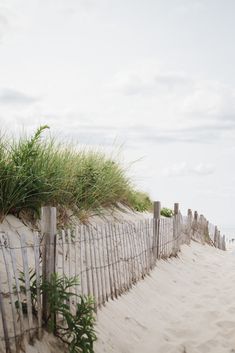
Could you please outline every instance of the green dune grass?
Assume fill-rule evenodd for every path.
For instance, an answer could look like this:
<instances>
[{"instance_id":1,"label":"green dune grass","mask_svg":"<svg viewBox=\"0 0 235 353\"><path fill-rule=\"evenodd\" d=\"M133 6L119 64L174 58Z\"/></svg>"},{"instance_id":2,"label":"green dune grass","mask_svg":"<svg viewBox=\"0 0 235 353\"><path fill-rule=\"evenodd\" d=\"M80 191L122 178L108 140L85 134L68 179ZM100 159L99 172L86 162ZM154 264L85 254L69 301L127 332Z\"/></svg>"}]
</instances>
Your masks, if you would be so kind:
<instances>
[{"instance_id":1,"label":"green dune grass","mask_svg":"<svg viewBox=\"0 0 235 353\"><path fill-rule=\"evenodd\" d=\"M42 139L42 134L49 126L41 126L32 137L23 137L16 141L1 138L0 143L0 217L1 221L9 213L18 215L23 210L30 212L34 217L39 215L40 208L44 205L56 206L63 212L70 210L74 214L81 217L90 212L100 212L104 208L112 208L122 204L126 205L135 210L142 211L148 210L151 206L151 202L147 194L135 190L130 179L126 175L125 171L119 163L100 152L89 150L78 150L71 146L62 146L53 139Z\"/></svg>"}]
</instances>

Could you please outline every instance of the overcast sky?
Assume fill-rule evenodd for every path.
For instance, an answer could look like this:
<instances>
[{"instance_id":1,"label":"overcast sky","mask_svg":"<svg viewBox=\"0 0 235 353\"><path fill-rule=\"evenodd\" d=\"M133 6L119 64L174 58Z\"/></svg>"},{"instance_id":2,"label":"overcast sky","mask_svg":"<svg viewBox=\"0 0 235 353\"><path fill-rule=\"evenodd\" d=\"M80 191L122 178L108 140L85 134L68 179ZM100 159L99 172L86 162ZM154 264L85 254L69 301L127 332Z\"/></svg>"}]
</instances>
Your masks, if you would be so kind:
<instances>
[{"instance_id":1,"label":"overcast sky","mask_svg":"<svg viewBox=\"0 0 235 353\"><path fill-rule=\"evenodd\" d=\"M171 207L174 202L179 202L184 213L189 207L202 213L214 223L235 232L235 165L234 161L235 147L235 50L234 46L235 32L235 0L20 0L0 0L0 115L1 127L11 133L17 133L23 129L30 132L46 122L51 128L51 133L63 138L94 146L102 146L106 151L115 150L122 144L121 158L125 164L140 159L129 172L138 187L150 193L153 199L162 201L163 205Z\"/></svg>"}]
</instances>

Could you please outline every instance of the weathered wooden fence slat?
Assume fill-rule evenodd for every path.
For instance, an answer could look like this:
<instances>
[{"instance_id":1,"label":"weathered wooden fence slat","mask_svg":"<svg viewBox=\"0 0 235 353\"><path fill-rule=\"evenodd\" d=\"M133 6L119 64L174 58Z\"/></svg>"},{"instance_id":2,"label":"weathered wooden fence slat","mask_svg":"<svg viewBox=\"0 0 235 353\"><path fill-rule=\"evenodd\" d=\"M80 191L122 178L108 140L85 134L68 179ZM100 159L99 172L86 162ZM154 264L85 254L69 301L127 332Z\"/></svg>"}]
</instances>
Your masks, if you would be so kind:
<instances>
[{"instance_id":1,"label":"weathered wooden fence slat","mask_svg":"<svg viewBox=\"0 0 235 353\"><path fill-rule=\"evenodd\" d=\"M12 245L10 237L8 237L9 245L9 249L11 260L12 267L14 279L15 281L15 287L17 299L18 309L19 318L20 330L20 334L22 338L23 338L23 334L25 331L24 319L23 314L23 310L22 306L23 298L22 293L20 289L19 276L19 272L17 268L16 256L15 255L15 250ZM24 348L23 339L21 341L21 346L23 350Z\"/></svg>"},{"instance_id":2,"label":"weathered wooden fence slat","mask_svg":"<svg viewBox=\"0 0 235 353\"><path fill-rule=\"evenodd\" d=\"M100 230L101 240L101 256L102 260L103 272L105 287L105 297L107 302L108 300L108 299L111 294L109 295L110 286L109 281L109 274L107 265L106 250L106 246L105 237L106 235L102 226L99 230Z\"/></svg>"},{"instance_id":3,"label":"weathered wooden fence slat","mask_svg":"<svg viewBox=\"0 0 235 353\"><path fill-rule=\"evenodd\" d=\"M81 291L81 295L84 295L85 287L84 270L83 262L84 250L84 243L83 230L83 226L81 226L79 230L79 234L78 232L77 235L80 240L80 275Z\"/></svg>"},{"instance_id":4,"label":"weathered wooden fence slat","mask_svg":"<svg viewBox=\"0 0 235 353\"><path fill-rule=\"evenodd\" d=\"M90 226L88 230L89 244L90 255L91 267L91 273L93 292L93 297L95 300L95 310L97 310L97 307L99 299L99 292L97 278L97 272L95 262L95 254L94 250L95 246L93 235L93 230L91 226Z\"/></svg>"},{"instance_id":5,"label":"weathered wooden fence slat","mask_svg":"<svg viewBox=\"0 0 235 353\"><path fill-rule=\"evenodd\" d=\"M74 262L75 270L74 268L75 277L78 278L79 282L78 286L77 284L75 290L76 297L75 304L77 305L78 302L79 288L81 288L82 277L79 272L79 258L78 260L80 250L79 248L81 244L80 245L80 240L79 235L78 226L76 226L74 236Z\"/></svg>"},{"instance_id":6,"label":"weathered wooden fence slat","mask_svg":"<svg viewBox=\"0 0 235 353\"><path fill-rule=\"evenodd\" d=\"M5 345L6 353L11 353L11 348L9 336L9 332L7 322L7 317L6 313L5 304L3 298L3 289L1 277L0 275L0 311L2 322L3 330Z\"/></svg>"},{"instance_id":7,"label":"weathered wooden fence slat","mask_svg":"<svg viewBox=\"0 0 235 353\"><path fill-rule=\"evenodd\" d=\"M8 253L7 249L9 249L9 243L7 234L1 233L0 241L2 245L1 248L5 265L7 276L8 285L10 297L10 301L12 316L13 326L15 345L16 351L20 350L19 349L19 346L18 341L20 340L16 337L18 337L17 326L17 316L15 304L14 294L14 290L12 274L10 270L9 261Z\"/></svg>"},{"instance_id":8,"label":"weathered wooden fence slat","mask_svg":"<svg viewBox=\"0 0 235 353\"><path fill-rule=\"evenodd\" d=\"M33 327L33 319L32 306L32 302L30 286L30 275L28 261L27 247L26 245L25 236L23 232L20 237L21 247L22 256L23 268L26 295L27 309L27 313L29 329L29 337L32 337L33 331L32 333Z\"/></svg>"},{"instance_id":9,"label":"weathered wooden fence slat","mask_svg":"<svg viewBox=\"0 0 235 353\"><path fill-rule=\"evenodd\" d=\"M68 278L72 278L72 261L71 244L72 240L71 235L71 231L69 228L67 231L67 255L66 257L68 261ZM72 312L73 306L73 298L71 295L69 298L69 304L70 312Z\"/></svg>"},{"instance_id":10,"label":"weathered wooden fence slat","mask_svg":"<svg viewBox=\"0 0 235 353\"><path fill-rule=\"evenodd\" d=\"M39 249L40 245L40 239L39 234L37 231L34 235L34 250L35 262L35 266L37 294L37 309L38 329L38 338L41 339L42 335L42 311L41 294L41 290L40 285L41 287L41 283L42 277L41 279L40 264L40 253Z\"/></svg>"},{"instance_id":11,"label":"weathered wooden fence slat","mask_svg":"<svg viewBox=\"0 0 235 353\"><path fill-rule=\"evenodd\" d=\"M105 301L105 286L104 282L102 265L101 260L100 238L99 233L97 227L95 227L93 231L94 242L95 244L94 248L94 252L95 266L97 279L98 297L98 306L100 307Z\"/></svg>"}]
</instances>

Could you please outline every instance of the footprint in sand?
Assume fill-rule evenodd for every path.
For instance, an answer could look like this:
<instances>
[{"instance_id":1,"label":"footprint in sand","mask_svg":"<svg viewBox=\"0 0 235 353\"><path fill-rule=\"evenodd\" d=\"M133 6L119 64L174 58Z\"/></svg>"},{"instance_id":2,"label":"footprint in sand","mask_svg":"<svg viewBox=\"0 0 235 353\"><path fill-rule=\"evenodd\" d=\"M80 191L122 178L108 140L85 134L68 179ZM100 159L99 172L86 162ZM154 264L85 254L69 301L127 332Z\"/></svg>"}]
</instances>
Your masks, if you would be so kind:
<instances>
[{"instance_id":1,"label":"footprint in sand","mask_svg":"<svg viewBox=\"0 0 235 353\"><path fill-rule=\"evenodd\" d=\"M227 310L227 312L231 314L235 314L235 307L229 307Z\"/></svg>"},{"instance_id":2,"label":"footprint in sand","mask_svg":"<svg viewBox=\"0 0 235 353\"><path fill-rule=\"evenodd\" d=\"M227 321L219 321L215 324L218 326L224 329L228 329L235 328L235 321L225 320Z\"/></svg>"},{"instance_id":3,"label":"footprint in sand","mask_svg":"<svg viewBox=\"0 0 235 353\"><path fill-rule=\"evenodd\" d=\"M211 311L208 311L205 313L205 317L206 315L207 319L211 319L212 320L216 319L220 316L220 312L219 314L218 312L214 310L209 310Z\"/></svg>"},{"instance_id":4,"label":"footprint in sand","mask_svg":"<svg viewBox=\"0 0 235 353\"><path fill-rule=\"evenodd\" d=\"M137 326L146 331L147 329L148 328L135 319L131 317L126 316L125 319L126 320L134 323L138 325Z\"/></svg>"}]
</instances>

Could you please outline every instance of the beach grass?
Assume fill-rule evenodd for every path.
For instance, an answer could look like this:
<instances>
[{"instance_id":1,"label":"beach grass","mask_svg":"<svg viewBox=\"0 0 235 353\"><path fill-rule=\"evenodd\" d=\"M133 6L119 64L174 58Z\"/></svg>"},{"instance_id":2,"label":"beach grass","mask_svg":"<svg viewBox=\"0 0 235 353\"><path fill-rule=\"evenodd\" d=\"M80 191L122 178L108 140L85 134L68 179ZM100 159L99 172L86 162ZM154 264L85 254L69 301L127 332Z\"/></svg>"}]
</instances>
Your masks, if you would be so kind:
<instances>
[{"instance_id":1,"label":"beach grass","mask_svg":"<svg viewBox=\"0 0 235 353\"><path fill-rule=\"evenodd\" d=\"M7 139L3 137L0 140L0 217L2 221L8 213L17 214L24 209L38 216L42 205L56 206L62 210L68 210L78 216L87 212L100 212L105 208L114 208L121 204L125 205L137 211L147 211L151 206L151 202L147 194L137 191L133 186L131 180L127 177L125 169L115 160L98 151L85 149L79 150L75 147L70 145L62 145L52 138L44 138L43 132L50 127L42 125L32 137L23 136L19 139Z\"/></svg>"}]
</instances>

